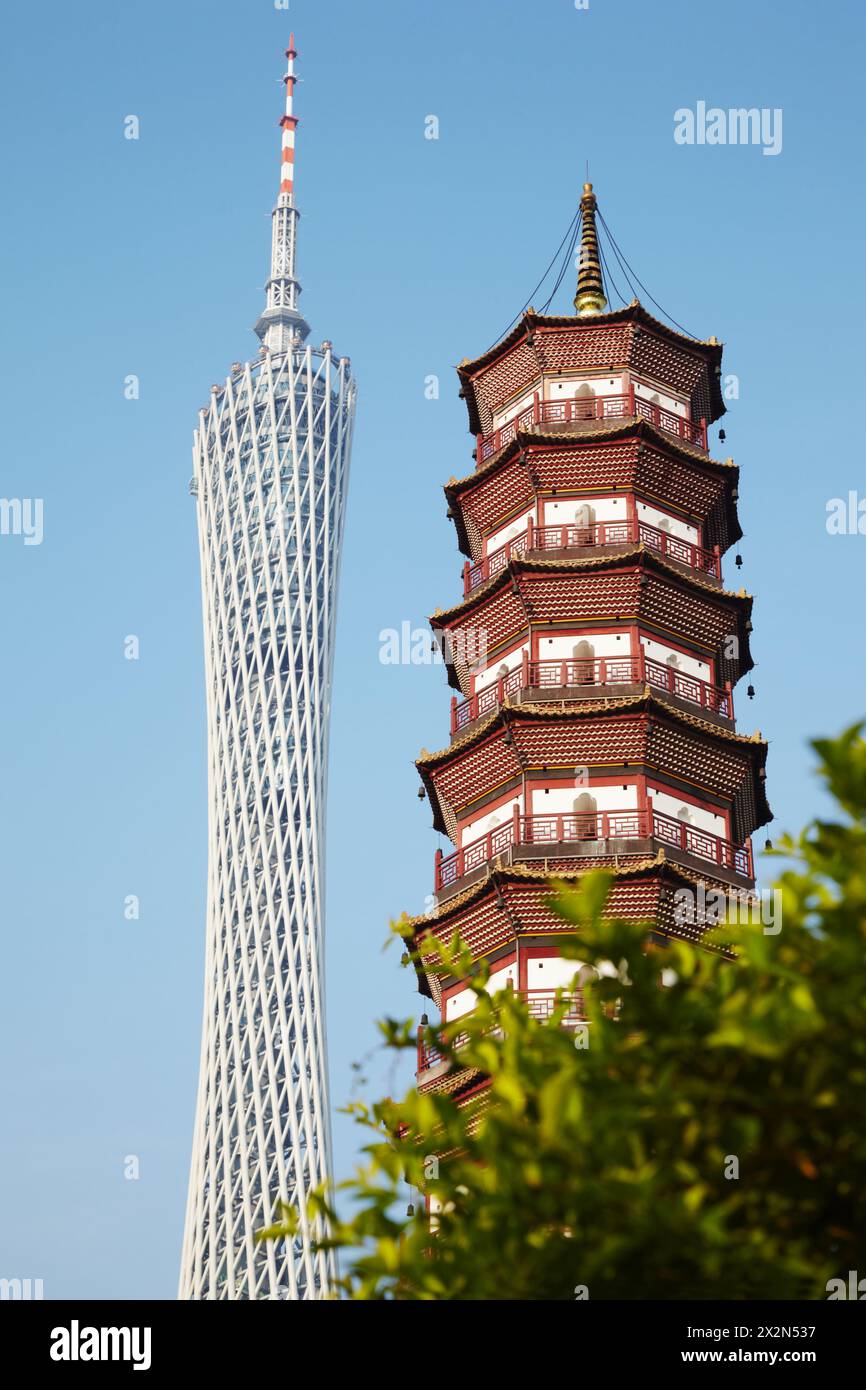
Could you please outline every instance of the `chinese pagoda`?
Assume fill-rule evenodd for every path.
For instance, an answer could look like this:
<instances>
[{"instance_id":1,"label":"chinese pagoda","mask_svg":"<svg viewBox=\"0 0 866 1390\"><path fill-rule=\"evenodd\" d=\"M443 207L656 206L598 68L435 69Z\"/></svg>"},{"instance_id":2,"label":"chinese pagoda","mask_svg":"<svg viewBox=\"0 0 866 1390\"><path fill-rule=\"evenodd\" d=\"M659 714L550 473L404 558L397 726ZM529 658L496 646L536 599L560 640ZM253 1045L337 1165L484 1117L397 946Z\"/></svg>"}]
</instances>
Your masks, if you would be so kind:
<instances>
[{"instance_id":1,"label":"chinese pagoda","mask_svg":"<svg viewBox=\"0 0 866 1390\"><path fill-rule=\"evenodd\" d=\"M573 316L545 316L528 309L502 342L457 369L476 445L474 471L444 488L464 562L462 599L430 619L453 687L449 746L416 761L437 830L451 838L453 850L435 855L434 909L411 922L420 988L448 1023L471 1011L476 997L464 978L442 978L424 941L458 938L491 969L489 992L514 988L539 1019L550 1015L557 991L570 986L579 964L560 955L563 934L575 932L548 907L551 878L568 881L602 865L614 875L607 913L652 923L659 936L699 940L707 923L674 910L678 889L743 895L755 889L750 835L772 818L764 792L766 742L736 731L733 689L750 668L751 597L724 587L722 558L742 534L737 517L738 468L709 457L706 428L723 414L720 343L693 339L654 318L638 301L609 311L597 240L595 194L587 182L581 200L579 276ZM447 1064L421 1029L417 1085L468 1099L487 1083L477 1072ZM581 999L574 995L569 1018L581 1018Z\"/></svg>"}]
</instances>

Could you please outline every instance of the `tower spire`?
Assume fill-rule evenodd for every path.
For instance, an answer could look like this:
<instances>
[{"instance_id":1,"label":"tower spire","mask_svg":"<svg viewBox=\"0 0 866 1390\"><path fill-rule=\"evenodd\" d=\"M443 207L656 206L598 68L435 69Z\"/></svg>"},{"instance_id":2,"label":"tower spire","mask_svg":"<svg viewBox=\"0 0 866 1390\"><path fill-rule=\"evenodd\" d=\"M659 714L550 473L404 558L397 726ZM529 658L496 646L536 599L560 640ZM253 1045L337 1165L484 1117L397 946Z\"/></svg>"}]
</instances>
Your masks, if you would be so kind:
<instances>
[{"instance_id":1,"label":"tower spire","mask_svg":"<svg viewBox=\"0 0 866 1390\"><path fill-rule=\"evenodd\" d=\"M267 294L266 307L255 326L255 332L271 352L285 352L299 336L302 342L311 330L297 307L301 288L296 276L296 246L299 215L294 199L295 135L299 119L294 115L295 63L297 56L293 32L286 50L287 70L283 80L286 88L285 109L280 121L281 131L281 172L278 196L272 215L272 245L270 275L266 288Z\"/></svg>"},{"instance_id":2,"label":"tower spire","mask_svg":"<svg viewBox=\"0 0 866 1390\"><path fill-rule=\"evenodd\" d=\"M297 80L294 69L294 60L298 56L294 44L294 33L292 33L286 54L287 62L287 72L283 80L286 88L285 111L280 122L282 130L281 174L280 195L287 194L290 205L293 201L294 185L294 141L297 119L294 115L294 88Z\"/></svg>"},{"instance_id":3,"label":"tower spire","mask_svg":"<svg viewBox=\"0 0 866 1390\"><path fill-rule=\"evenodd\" d=\"M573 305L579 317L602 313L608 305L604 290L595 217L597 205L592 183L584 182L581 200L582 226L577 289Z\"/></svg>"}]
</instances>

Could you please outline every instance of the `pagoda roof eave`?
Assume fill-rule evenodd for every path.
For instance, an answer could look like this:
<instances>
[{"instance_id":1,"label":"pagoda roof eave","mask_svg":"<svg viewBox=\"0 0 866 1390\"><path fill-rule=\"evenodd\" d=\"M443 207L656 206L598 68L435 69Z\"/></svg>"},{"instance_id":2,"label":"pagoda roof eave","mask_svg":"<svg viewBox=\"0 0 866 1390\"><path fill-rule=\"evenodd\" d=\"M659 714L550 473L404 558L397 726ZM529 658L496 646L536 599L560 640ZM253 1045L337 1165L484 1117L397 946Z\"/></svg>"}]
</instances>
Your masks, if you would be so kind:
<instances>
[{"instance_id":1,"label":"pagoda roof eave","mask_svg":"<svg viewBox=\"0 0 866 1390\"><path fill-rule=\"evenodd\" d=\"M415 761L420 775L423 769L440 767L484 739L497 722L508 724L510 715L513 719L529 718L552 722L644 707L651 708L677 722L696 728L722 741L762 750L765 759L768 746L767 741L756 735L743 734L684 711L659 699L650 686L646 686L641 693L604 700L576 700L555 703L513 703L507 696L500 706L447 746L434 752L423 751Z\"/></svg>"},{"instance_id":2,"label":"pagoda roof eave","mask_svg":"<svg viewBox=\"0 0 866 1390\"><path fill-rule=\"evenodd\" d=\"M635 299L624 307L592 316L570 315L543 315L527 309L512 329L500 340L475 359L464 359L457 367L459 375L468 379L488 366L523 337L532 328L559 328L615 325L623 322L638 321L674 342L691 350L700 350L708 360L720 361L725 344L694 338L670 326L650 313L639 300Z\"/></svg>"},{"instance_id":3,"label":"pagoda roof eave","mask_svg":"<svg viewBox=\"0 0 866 1390\"><path fill-rule=\"evenodd\" d=\"M455 917L501 885L509 883L534 883L549 887L552 895L559 883L568 885L597 870L598 864L582 865L554 872L536 867L531 863L518 863L507 866L495 860L488 875L428 913L406 918L404 924L412 930L412 944L417 957L424 936ZM627 880L655 874L664 879L673 879L693 887L710 882L707 876L669 859L663 846L654 855L625 865L613 863L601 866L616 880ZM417 958L412 961L420 994L432 1000L434 996L429 980L429 971L421 960ZM730 886L719 881L720 888L724 891ZM659 933L650 923L650 929Z\"/></svg>"},{"instance_id":4,"label":"pagoda roof eave","mask_svg":"<svg viewBox=\"0 0 866 1390\"><path fill-rule=\"evenodd\" d=\"M715 367L720 368L724 345L690 337L651 315L637 299L625 307L589 317L577 315L557 316L538 314L532 310L525 311L515 326L499 341L475 359L465 359L456 367L463 388L469 388L470 431L477 434L481 428L473 384L473 377L488 367L535 329L547 329L615 325L625 322L637 322L679 346L703 355L708 365L711 396L713 400L713 421L727 412Z\"/></svg>"},{"instance_id":5,"label":"pagoda roof eave","mask_svg":"<svg viewBox=\"0 0 866 1390\"><path fill-rule=\"evenodd\" d=\"M499 882L523 881L553 884L558 881L577 881L598 866L591 864L555 872L535 867L532 862L504 865L495 860L489 874L428 913L405 917L403 925L411 927L416 941L419 934L445 922L482 896ZM669 874L694 884L706 881L701 874L668 858L664 847L660 847L655 855L627 864L612 864L604 869L618 879L638 877L654 870L665 869Z\"/></svg>"},{"instance_id":6,"label":"pagoda roof eave","mask_svg":"<svg viewBox=\"0 0 866 1390\"><path fill-rule=\"evenodd\" d=\"M465 1099L464 1093L476 1085L479 1079L483 1079L484 1086L488 1087L490 1082L489 1077L484 1077L480 1070L476 1068L462 1067L455 1072L446 1076L434 1078L426 1082L421 1081L417 1082L417 1090L419 1095L434 1091L438 1095L448 1095L455 1099Z\"/></svg>"},{"instance_id":7,"label":"pagoda roof eave","mask_svg":"<svg viewBox=\"0 0 866 1390\"><path fill-rule=\"evenodd\" d=\"M710 595L743 605L745 617L750 615L753 602L752 596L743 591L735 592L712 585L675 567L642 543L618 550L615 554L582 558L549 560L539 559L530 560L523 556L514 556L508 564L449 609L440 610L429 616L428 621L434 630L444 629L455 619L468 615L480 602L485 601L501 588L512 582L516 573L563 571L575 572L601 570L639 560L656 568L667 577L681 581Z\"/></svg>"},{"instance_id":8,"label":"pagoda roof eave","mask_svg":"<svg viewBox=\"0 0 866 1390\"><path fill-rule=\"evenodd\" d=\"M743 536L732 494L738 483L740 470L732 460L718 460L660 430L641 417L630 417L627 421L613 425L609 421L585 422L572 433L535 428L528 430L518 430L508 443L481 466L462 478L448 480L443 489L448 505L452 509L459 549L466 555L471 555L471 545L463 514L463 495L494 474L523 452L529 452L538 447L550 448L623 441L635 437L645 440L690 464L694 464L718 475L729 486L728 505L731 545Z\"/></svg>"},{"instance_id":9,"label":"pagoda roof eave","mask_svg":"<svg viewBox=\"0 0 866 1390\"><path fill-rule=\"evenodd\" d=\"M739 476L739 466L732 461L715 459L693 446L657 428L649 421L638 415L626 419L609 417L596 421L574 422L573 434L564 429L550 430L542 426L518 430L505 446L469 474L445 484L444 490L449 500L459 500L461 494L496 471L515 456L535 445L572 447L583 442L602 443L620 440L634 436L647 439L662 449L673 453L689 463L696 463L729 478L735 483Z\"/></svg>"},{"instance_id":10,"label":"pagoda roof eave","mask_svg":"<svg viewBox=\"0 0 866 1390\"><path fill-rule=\"evenodd\" d=\"M756 829L774 819L759 772L766 769L768 743L757 734L746 736L680 710L658 698L650 686L646 686L640 694L601 701L575 701L557 705L541 704L514 704L508 699L471 729L447 747L433 752L423 750L415 764L433 811L433 826L439 833L449 836L448 819L432 773L487 738L498 722L505 726L511 721L525 720L553 722L594 717L601 715L642 710L707 735L710 739L736 745L753 755L755 788Z\"/></svg>"}]
</instances>

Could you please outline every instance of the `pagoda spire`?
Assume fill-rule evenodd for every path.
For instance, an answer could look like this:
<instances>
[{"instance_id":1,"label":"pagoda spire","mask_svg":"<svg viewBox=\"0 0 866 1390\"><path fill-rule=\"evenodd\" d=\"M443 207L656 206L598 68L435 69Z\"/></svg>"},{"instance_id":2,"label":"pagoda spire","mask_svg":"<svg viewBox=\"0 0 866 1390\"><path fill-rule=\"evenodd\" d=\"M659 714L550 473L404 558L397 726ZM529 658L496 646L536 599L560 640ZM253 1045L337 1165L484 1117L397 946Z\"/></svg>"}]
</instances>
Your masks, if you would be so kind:
<instances>
[{"instance_id":1,"label":"pagoda spire","mask_svg":"<svg viewBox=\"0 0 866 1390\"><path fill-rule=\"evenodd\" d=\"M579 317L603 313L607 306L602 274L595 216L597 203L592 184L585 181L580 202L582 221L577 290L574 302L575 309Z\"/></svg>"},{"instance_id":2,"label":"pagoda spire","mask_svg":"<svg viewBox=\"0 0 866 1390\"><path fill-rule=\"evenodd\" d=\"M266 286L267 296L266 307L255 326L255 331L269 351L284 352L297 341L303 341L311 330L298 309L298 303L301 287L296 275L296 251L298 214L294 196L295 140L298 118L294 115L295 60L298 56L293 32L286 52L287 71L283 79L286 88L285 109L279 123L281 127L281 170L278 197L272 213L272 242L270 276Z\"/></svg>"}]
</instances>

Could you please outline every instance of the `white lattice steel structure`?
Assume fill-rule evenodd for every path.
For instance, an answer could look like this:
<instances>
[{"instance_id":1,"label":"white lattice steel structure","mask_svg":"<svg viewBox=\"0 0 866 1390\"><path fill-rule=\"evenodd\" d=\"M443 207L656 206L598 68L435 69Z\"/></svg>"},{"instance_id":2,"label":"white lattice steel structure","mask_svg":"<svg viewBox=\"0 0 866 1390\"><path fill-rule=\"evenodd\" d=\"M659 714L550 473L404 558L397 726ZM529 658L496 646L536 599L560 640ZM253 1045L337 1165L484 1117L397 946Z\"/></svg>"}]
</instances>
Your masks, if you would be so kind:
<instances>
[{"instance_id":1,"label":"white lattice steel structure","mask_svg":"<svg viewBox=\"0 0 866 1390\"><path fill-rule=\"evenodd\" d=\"M209 750L209 866L204 1015L199 1088L179 1296L194 1299L314 1298L324 1295L334 1274L330 1255L311 1252L306 1194L329 1173L330 1146L323 985L324 842L328 731L337 585L355 398L348 360L305 344L309 329L299 312L295 254L298 213L294 205L294 38L288 47L280 193L273 214L272 257L266 307L255 328L263 343L255 363L235 364L223 387L214 387L195 434L192 491L196 497L202 574ZM254 1232L278 1218L280 1199L298 1208L302 1234L293 1242L255 1244Z\"/></svg>"}]
</instances>

